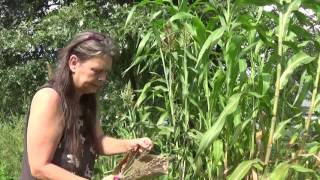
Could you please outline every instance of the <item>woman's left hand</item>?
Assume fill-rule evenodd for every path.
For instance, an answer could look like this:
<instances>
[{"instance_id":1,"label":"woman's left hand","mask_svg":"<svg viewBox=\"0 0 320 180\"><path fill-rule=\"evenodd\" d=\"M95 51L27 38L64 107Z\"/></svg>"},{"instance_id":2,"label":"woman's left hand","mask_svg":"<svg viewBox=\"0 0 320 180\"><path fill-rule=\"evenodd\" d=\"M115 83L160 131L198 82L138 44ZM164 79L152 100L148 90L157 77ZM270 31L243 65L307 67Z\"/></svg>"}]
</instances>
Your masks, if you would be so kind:
<instances>
[{"instance_id":1,"label":"woman's left hand","mask_svg":"<svg viewBox=\"0 0 320 180\"><path fill-rule=\"evenodd\" d=\"M139 149L139 151L147 150L151 150L153 147L153 143L151 139L147 137L143 137L143 138L132 139L127 141L128 143L129 151L137 151L135 150Z\"/></svg>"}]
</instances>

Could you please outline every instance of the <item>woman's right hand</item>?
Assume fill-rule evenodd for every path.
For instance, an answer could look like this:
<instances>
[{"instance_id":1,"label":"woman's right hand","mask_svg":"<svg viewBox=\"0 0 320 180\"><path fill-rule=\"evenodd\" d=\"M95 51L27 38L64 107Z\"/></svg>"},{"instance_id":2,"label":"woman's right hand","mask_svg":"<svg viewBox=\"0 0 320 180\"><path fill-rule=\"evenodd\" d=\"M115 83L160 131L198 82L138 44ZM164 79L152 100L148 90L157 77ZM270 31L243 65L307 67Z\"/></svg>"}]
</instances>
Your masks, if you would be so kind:
<instances>
[{"instance_id":1,"label":"woman's right hand","mask_svg":"<svg viewBox=\"0 0 320 180\"><path fill-rule=\"evenodd\" d=\"M143 137L143 138L132 139L127 141L128 143L129 151L136 151L138 148L141 152L143 150L151 150L153 147L153 143L151 139L147 137Z\"/></svg>"}]
</instances>

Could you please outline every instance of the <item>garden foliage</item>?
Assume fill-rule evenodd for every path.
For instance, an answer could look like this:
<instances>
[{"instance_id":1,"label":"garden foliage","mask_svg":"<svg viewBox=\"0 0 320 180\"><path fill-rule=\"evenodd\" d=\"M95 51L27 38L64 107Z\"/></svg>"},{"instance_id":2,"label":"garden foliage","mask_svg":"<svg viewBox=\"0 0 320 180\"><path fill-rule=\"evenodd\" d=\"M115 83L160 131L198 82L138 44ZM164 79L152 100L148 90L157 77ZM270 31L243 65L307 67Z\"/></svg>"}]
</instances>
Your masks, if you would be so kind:
<instances>
[{"instance_id":1,"label":"garden foliage","mask_svg":"<svg viewBox=\"0 0 320 180\"><path fill-rule=\"evenodd\" d=\"M100 94L99 115L106 133L113 136L126 138L149 136L155 141L155 153L167 154L173 159L170 163L169 174L164 179L292 179L320 179L320 131L319 110L320 100L318 90L320 71L320 39L319 32L320 4L319 0L242 0L178 1L162 0L152 1L146 0L131 4L118 4L113 1L78 1L61 4L58 8L33 19L23 19L18 25L5 27L0 30L0 55L1 109L2 117L10 117L14 114L23 115L34 92L47 78L47 63L54 67L57 52L77 31L94 30L107 33L119 43L120 55L116 62L108 83ZM115 157L99 158L96 165L95 179L101 178L115 167L119 158ZM0 173L7 175L1 163ZM311 14L305 14L306 8ZM1 122L7 119L1 117Z\"/></svg>"}]
</instances>

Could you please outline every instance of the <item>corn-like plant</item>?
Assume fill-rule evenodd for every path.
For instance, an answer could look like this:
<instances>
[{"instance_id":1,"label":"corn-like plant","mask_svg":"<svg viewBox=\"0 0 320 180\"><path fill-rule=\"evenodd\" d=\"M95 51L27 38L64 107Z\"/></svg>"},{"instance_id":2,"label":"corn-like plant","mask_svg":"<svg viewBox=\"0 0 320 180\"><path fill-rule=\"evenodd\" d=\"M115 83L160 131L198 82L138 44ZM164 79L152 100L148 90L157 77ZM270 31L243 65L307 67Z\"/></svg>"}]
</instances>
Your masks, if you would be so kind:
<instances>
[{"instance_id":1,"label":"corn-like plant","mask_svg":"<svg viewBox=\"0 0 320 180\"><path fill-rule=\"evenodd\" d=\"M139 92L133 108L129 111L133 126L133 131L141 135L145 133L151 134L161 151L177 156L170 169L168 179L270 179L319 178L319 154L320 149L319 128L319 120L312 120L312 116L318 112L319 104L318 88L320 71L319 57L319 31L312 29L316 22L299 10L309 8L319 14L319 1L311 5L309 1L293 0L254 1L250 0L203 1L199 0L192 3L182 0L177 5L171 1L145 1L136 5L129 13L125 26L129 26L136 9L151 9L156 10L150 16L150 28L141 32L134 59L131 65L124 73L134 70L142 80L143 87ZM312 103L306 114L302 106L307 99ZM270 11L265 10L265 6L274 8Z\"/></svg>"}]
</instances>

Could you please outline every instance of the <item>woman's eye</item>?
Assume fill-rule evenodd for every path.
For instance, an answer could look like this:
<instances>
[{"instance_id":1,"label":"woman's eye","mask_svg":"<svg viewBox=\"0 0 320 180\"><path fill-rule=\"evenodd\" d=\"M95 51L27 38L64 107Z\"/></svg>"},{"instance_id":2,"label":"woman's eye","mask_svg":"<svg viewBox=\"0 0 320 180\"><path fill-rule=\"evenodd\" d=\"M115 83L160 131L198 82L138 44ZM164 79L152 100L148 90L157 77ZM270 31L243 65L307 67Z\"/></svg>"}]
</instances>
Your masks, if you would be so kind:
<instances>
[{"instance_id":1,"label":"woman's eye","mask_svg":"<svg viewBox=\"0 0 320 180\"><path fill-rule=\"evenodd\" d=\"M91 68L91 69L95 75L99 75L100 77L100 75L107 76L107 71L100 69Z\"/></svg>"},{"instance_id":2,"label":"woman's eye","mask_svg":"<svg viewBox=\"0 0 320 180\"><path fill-rule=\"evenodd\" d=\"M101 71L93 68L90 69L96 74L99 74Z\"/></svg>"}]
</instances>

